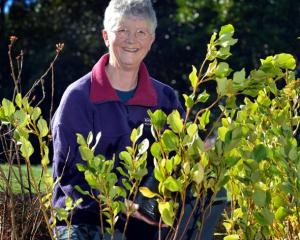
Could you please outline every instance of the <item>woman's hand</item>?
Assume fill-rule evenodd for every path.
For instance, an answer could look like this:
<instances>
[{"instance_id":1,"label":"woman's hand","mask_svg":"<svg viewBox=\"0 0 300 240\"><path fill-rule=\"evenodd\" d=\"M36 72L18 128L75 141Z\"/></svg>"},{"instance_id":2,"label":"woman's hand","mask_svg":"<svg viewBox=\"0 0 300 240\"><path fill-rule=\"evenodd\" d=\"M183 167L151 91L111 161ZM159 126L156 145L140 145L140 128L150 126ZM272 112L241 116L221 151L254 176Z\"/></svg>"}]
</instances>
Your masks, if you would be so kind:
<instances>
[{"instance_id":1,"label":"woman's hand","mask_svg":"<svg viewBox=\"0 0 300 240\"><path fill-rule=\"evenodd\" d=\"M141 221L143 221L148 224L154 226L159 226L159 222L157 222L151 219L145 215L138 211L139 207L139 205L135 203L130 200L126 200L128 205L126 206L130 206L131 212L132 212L130 216L135 218ZM164 224L162 224L161 227L168 227L168 225Z\"/></svg>"}]
</instances>

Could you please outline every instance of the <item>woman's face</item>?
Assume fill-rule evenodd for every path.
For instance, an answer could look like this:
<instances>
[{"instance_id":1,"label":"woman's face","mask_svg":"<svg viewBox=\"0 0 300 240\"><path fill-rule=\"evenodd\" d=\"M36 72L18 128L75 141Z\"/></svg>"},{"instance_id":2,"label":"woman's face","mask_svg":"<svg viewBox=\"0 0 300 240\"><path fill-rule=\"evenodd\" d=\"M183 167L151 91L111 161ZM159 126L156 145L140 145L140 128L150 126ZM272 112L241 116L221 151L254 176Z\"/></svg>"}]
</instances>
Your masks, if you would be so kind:
<instances>
[{"instance_id":1,"label":"woman's face","mask_svg":"<svg viewBox=\"0 0 300 240\"><path fill-rule=\"evenodd\" d=\"M126 70L137 70L143 60L150 49L153 42L155 38L154 34L151 33L149 24L147 21L137 17L124 17L111 31L103 30L102 34L106 45L109 49L110 57L110 64L116 67L120 67Z\"/></svg>"}]
</instances>

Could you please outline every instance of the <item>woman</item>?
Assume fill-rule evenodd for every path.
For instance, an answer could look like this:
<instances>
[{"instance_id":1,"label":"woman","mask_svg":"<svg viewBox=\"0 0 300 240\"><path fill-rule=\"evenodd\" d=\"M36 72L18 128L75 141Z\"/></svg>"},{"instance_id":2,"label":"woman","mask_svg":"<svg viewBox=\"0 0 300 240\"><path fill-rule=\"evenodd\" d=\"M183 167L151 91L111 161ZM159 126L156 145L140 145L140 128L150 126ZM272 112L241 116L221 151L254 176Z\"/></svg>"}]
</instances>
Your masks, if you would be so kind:
<instances>
[{"instance_id":1,"label":"woman","mask_svg":"<svg viewBox=\"0 0 300 240\"><path fill-rule=\"evenodd\" d=\"M83 196L73 188L78 184L82 189L90 190L83 176L76 168L76 163L82 162L76 140L76 133L80 133L86 137L89 131L93 131L94 135L101 131L102 135L96 154L100 153L110 160L114 154L117 158L120 151L124 150L126 146L130 145L130 131L143 123L150 128L147 110L155 111L160 108L168 114L175 109L183 112L173 89L149 76L147 69L143 61L155 39L155 32L157 21L151 2L147 0L111 0L105 12L103 38L108 50L108 54L104 54L89 73L69 86L63 96L60 104L54 116L52 123L53 143L54 147L53 170L54 179L61 177L53 192L53 207L64 207L65 198L69 195L75 202L79 197L84 200L73 212L73 218L71 230L71 239L99 239L99 211L97 203L93 200ZM157 232L157 223L144 216L137 211L130 221L127 233L127 239L155 239ZM59 239L67 239L67 228L63 222L57 222ZM146 129L145 138L150 131ZM119 222L117 227L122 232Z\"/></svg>"}]
</instances>

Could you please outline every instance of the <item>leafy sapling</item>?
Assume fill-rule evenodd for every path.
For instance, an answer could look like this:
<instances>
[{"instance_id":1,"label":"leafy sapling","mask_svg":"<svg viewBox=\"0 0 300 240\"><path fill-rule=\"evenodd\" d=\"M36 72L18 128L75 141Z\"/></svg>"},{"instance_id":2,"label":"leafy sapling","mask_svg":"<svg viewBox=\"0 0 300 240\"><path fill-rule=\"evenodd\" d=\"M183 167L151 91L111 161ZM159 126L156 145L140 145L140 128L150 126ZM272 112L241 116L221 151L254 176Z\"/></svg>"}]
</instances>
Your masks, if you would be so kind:
<instances>
[{"instance_id":1,"label":"leafy sapling","mask_svg":"<svg viewBox=\"0 0 300 240\"><path fill-rule=\"evenodd\" d=\"M99 203L99 208L100 222L102 234L104 236L104 230L110 234L111 234L111 239L114 239L114 227L118 219L119 215L124 209L124 203L120 199L126 199L126 191L120 186L118 186L118 179L114 169L115 160L106 160L104 156L100 154L96 155L94 153L97 145L101 137L101 133L97 134L95 143L92 147L93 137L92 131L90 132L86 141L81 134L77 134L77 142L79 145L79 149L83 162L76 165L79 171L84 173L85 178L91 189L82 189L79 185L75 186L75 189L79 191L81 194L89 196ZM110 225L106 229L103 220L103 214L106 222Z\"/></svg>"}]
</instances>

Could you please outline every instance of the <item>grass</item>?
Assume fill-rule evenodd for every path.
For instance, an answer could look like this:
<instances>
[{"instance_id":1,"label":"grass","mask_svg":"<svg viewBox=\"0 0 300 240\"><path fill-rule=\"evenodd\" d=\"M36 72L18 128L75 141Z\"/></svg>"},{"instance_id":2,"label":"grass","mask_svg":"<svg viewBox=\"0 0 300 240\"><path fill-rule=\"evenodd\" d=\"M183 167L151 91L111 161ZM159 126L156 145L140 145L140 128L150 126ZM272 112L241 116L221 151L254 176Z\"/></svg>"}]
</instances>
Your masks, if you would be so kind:
<instances>
[{"instance_id":1,"label":"grass","mask_svg":"<svg viewBox=\"0 0 300 240\"><path fill-rule=\"evenodd\" d=\"M22 174L23 183L26 189L30 189L28 187L28 181L27 176L28 176L27 172L27 168L26 165L21 165L20 169L15 165L14 164L11 168L8 164L0 164L0 170L5 173L5 177L7 178L10 170L11 174L10 180L10 184L14 193L21 193L21 180L20 182L21 177L20 177ZM42 167L39 165L34 165L33 167L32 165L32 170L34 177L34 179L38 182L40 179L42 171ZM3 192L6 186L6 183L3 177L1 175L0 180L0 192ZM44 187L43 182L42 180L40 186L40 191L43 191ZM51 173L51 169L49 167L48 171L50 175ZM31 192L34 192L33 188Z\"/></svg>"}]
</instances>

